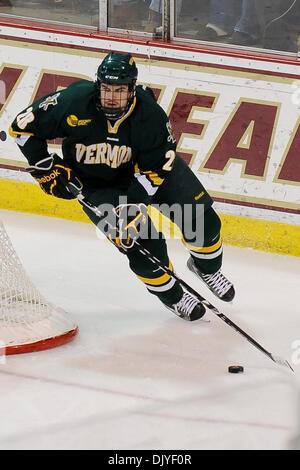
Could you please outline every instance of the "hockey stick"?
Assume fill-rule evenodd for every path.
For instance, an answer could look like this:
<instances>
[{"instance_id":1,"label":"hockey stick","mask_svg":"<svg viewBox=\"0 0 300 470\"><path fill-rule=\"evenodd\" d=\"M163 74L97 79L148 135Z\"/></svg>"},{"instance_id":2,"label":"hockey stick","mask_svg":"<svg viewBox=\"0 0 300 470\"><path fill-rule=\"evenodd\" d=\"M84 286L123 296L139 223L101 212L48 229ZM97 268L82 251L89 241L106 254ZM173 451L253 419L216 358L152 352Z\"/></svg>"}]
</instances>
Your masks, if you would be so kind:
<instances>
[{"instance_id":1,"label":"hockey stick","mask_svg":"<svg viewBox=\"0 0 300 470\"><path fill-rule=\"evenodd\" d=\"M142 246L139 242L135 241L136 246L140 252L158 267L177 281L188 291L195 297L205 306L209 309L228 325L231 327L241 335L257 349L268 357L277 364L288 368L294 372L294 371L288 361L272 354L261 345L225 315L219 311L216 307L203 297L189 285L168 268L157 258L150 253L147 249ZM103 216L102 212L95 206L85 199L82 193L69 185L70 191L76 196L80 203L87 207L97 215L102 218Z\"/></svg>"},{"instance_id":2,"label":"hockey stick","mask_svg":"<svg viewBox=\"0 0 300 470\"><path fill-rule=\"evenodd\" d=\"M189 285L175 274L175 273L161 263L160 260L153 256L148 250L143 247L137 242L134 243L138 246L139 251L143 254L156 265L160 267L164 272L168 274L173 278L177 280L181 285L195 297L204 305L214 313L222 320L228 325L234 329L246 339L255 347L260 351L266 355L274 362L278 364L290 368L294 373L294 371L288 361L279 357L274 355L268 351L249 335L244 331L224 314L219 311L216 307L203 297Z\"/></svg>"}]
</instances>

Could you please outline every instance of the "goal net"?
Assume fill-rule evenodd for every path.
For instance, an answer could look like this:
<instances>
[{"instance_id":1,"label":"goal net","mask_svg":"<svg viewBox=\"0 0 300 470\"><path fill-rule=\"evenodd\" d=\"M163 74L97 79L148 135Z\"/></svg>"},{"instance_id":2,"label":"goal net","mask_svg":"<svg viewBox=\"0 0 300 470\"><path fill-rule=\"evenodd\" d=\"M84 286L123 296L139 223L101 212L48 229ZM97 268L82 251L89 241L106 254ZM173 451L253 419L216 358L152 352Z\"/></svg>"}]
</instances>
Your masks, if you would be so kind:
<instances>
[{"instance_id":1,"label":"goal net","mask_svg":"<svg viewBox=\"0 0 300 470\"><path fill-rule=\"evenodd\" d=\"M78 331L78 327L63 310L52 305L40 294L27 275L14 249L2 222L0 220L0 346L3 354L13 354L44 350L64 344L72 340Z\"/></svg>"}]
</instances>

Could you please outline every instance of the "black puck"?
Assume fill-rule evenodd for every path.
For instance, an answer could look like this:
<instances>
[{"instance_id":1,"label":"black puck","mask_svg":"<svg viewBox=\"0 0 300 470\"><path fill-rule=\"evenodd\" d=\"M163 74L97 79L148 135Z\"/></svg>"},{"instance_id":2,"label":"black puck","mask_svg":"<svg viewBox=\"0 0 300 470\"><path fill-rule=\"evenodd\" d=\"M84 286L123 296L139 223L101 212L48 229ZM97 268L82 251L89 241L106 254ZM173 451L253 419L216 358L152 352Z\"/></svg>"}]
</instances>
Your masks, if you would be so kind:
<instances>
[{"instance_id":1,"label":"black puck","mask_svg":"<svg viewBox=\"0 0 300 470\"><path fill-rule=\"evenodd\" d=\"M6 132L4 131L0 131L0 139L1 141L5 141L7 137Z\"/></svg>"},{"instance_id":2,"label":"black puck","mask_svg":"<svg viewBox=\"0 0 300 470\"><path fill-rule=\"evenodd\" d=\"M235 365L233 365L228 367L228 372L231 373L240 373L244 372L244 370L243 366Z\"/></svg>"}]
</instances>

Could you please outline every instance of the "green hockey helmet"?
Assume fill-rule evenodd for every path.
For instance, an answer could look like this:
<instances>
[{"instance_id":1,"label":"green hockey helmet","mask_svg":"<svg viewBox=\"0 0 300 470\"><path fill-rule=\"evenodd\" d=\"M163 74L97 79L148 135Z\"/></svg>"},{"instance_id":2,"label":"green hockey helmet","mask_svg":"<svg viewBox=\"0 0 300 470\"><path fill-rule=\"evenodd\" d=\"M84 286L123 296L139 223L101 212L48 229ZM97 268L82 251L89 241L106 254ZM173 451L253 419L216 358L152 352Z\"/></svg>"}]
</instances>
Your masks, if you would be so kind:
<instances>
[{"instance_id":1,"label":"green hockey helmet","mask_svg":"<svg viewBox=\"0 0 300 470\"><path fill-rule=\"evenodd\" d=\"M96 93L96 105L97 109L102 111L108 119L117 119L126 113L133 100L135 92L135 88L138 72L135 62L131 54L124 54L116 52L110 52L104 59L98 68L95 85ZM100 89L102 83L112 85L128 85L129 97L126 107L116 108L109 108L103 107L101 103Z\"/></svg>"},{"instance_id":2,"label":"green hockey helmet","mask_svg":"<svg viewBox=\"0 0 300 470\"><path fill-rule=\"evenodd\" d=\"M134 60L131 54L125 54L114 52L110 52L104 59L98 68L97 73L97 80L102 83L115 84L134 84L136 81L138 73L136 65Z\"/></svg>"}]
</instances>

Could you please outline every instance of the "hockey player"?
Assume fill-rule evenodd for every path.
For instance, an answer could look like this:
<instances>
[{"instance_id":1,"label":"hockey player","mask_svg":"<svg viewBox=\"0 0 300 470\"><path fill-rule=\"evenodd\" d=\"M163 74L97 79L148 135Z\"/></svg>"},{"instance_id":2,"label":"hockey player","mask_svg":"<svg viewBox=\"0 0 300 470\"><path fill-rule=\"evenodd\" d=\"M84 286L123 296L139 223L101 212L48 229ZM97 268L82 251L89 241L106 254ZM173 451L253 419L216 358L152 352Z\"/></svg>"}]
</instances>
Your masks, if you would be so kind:
<instances>
[{"instance_id":1,"label":"hockey player","mask_svg":"<svg viewBox=\"0 0 300 470\"><path fill-rule=\"evenodd\" d=\"M182 215L181 222L182 239L190 254L187 265L212 291L220 300L231 301L235 294L233 285L220 271L222 263L222 242L220 236L220 219L212 207L213 201L201 183L176 151L176 144L169 118L156 101L152 89L136 84L138 70L132 55L111 52L104 59L98 68L95 82L82 80L38 100L17 116L11 126L10 132L29 163L28 170L46 193L59 198L70 199L75 197L70 187L77 188L89 202L98 207L107 209L104 217L100 218L83 205L84 210L91 219L128 259L130 268L145 285L149 292L157 296L164 305L183 319L191 321L201 318L205 312L205 307L188 292L184 292L180 284L156 266L135 247L136 240L168 267L173 268L168 256L166 242L162 234L157 232L147 212L147 205L156 204L164 214L177 223L176 217L169 207L179 207ZM62 149L63 159L54 153L48 154L47 139L63 138ZM202 237L194 237L189 235L202 232Z\"/></svg>"}]
</instances>

